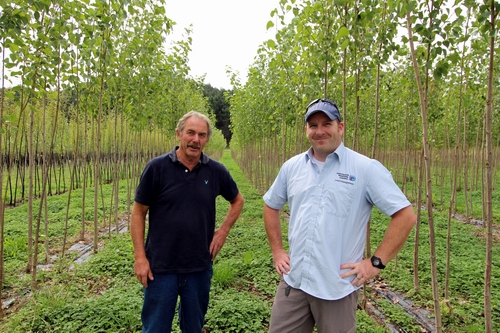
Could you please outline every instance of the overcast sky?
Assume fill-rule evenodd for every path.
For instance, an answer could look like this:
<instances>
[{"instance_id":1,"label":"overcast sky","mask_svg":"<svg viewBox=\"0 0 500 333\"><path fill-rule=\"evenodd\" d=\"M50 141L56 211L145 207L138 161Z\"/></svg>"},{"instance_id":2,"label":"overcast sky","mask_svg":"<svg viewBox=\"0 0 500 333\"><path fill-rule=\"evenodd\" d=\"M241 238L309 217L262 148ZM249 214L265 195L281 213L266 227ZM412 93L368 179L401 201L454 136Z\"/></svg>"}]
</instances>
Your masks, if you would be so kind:
<instances>
[{"instance_id":1,"label":"overcast sky","mask_svg":"<svg viewBox=\"0 0 500 333\"><path fill-rule=\"evenodd\" d=\"M191 69L190 75L197 78L206 73L205 83L209 84L216 88L231 89L230 81L226 73L226 66L230 66L233 71L238 71L241 83L245 83L247 71L257 53L258 46L270 38L274 38L276 31L272 27L268 32L266 28L267 22L271 19L270 12L279 5L279 0L166 0L167 17L178 23L174 27L174 32L168 39L173 40L181 40L185 28L192 24L192 50L190 54L189 65Z\"/></svg>"}]
</instances>

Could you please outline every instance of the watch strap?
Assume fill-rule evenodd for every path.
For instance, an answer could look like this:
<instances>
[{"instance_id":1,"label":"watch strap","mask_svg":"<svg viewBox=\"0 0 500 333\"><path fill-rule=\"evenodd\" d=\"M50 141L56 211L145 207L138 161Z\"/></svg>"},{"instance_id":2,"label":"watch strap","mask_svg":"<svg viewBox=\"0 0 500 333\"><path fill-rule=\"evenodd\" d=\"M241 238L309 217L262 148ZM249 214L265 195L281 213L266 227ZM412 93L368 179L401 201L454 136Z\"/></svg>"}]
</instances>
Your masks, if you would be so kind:
<instances>
[{"instance_id":1,"label":"watch strap","mask_svg":"<svg viewBox=\"0 0 500 333\"><path fill-rule=\"evenodd\" d=\"M386 266L383 264L381 259L375 256L372 256L371 258L371 262L373 266L378 268L380 269L384 269Z\"/></svg>"}]
</instances>

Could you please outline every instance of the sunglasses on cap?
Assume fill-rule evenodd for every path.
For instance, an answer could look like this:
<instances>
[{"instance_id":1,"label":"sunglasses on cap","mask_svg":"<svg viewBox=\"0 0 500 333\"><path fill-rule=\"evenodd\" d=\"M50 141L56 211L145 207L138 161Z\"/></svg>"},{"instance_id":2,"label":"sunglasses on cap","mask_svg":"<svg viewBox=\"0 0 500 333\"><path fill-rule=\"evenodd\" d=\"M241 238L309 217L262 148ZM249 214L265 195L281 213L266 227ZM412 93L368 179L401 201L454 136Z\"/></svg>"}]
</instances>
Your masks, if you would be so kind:
<instances>
[{"instance_id":1,"label":"sunglasses on cap","mask_svg":"<svg viewBox=\"0 0 500 333\"><path fill-rule=\"evenodd\" d=\"M327 98L319 98L312 101L306 108L306 112L305 121L311 115L319 111L321 111L328 115L330 119L334 120L335 118L342 122L341 118L340 113L336 104L334 101Z\"/></svg>"}]
</instances>

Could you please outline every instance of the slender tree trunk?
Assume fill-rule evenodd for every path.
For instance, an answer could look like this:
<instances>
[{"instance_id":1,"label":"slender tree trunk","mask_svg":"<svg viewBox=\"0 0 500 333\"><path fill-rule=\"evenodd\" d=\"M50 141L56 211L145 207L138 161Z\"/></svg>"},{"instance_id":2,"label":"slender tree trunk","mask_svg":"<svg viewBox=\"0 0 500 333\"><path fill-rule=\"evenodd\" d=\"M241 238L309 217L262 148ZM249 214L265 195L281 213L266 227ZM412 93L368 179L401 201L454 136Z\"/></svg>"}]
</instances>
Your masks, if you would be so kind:
<instances>
[{"instance_id":1,"label":"slender tree trunk","mask_svg":"<svg viewBox=\"0 0 500 333\"><path fill-rule=\"evenodd\" d=\"M449 299L449 293L450 267L451 245L451 238L452 234L451 225L452 216L454 212L454 208L457 189L458 167L459 169L460 158L459 154L460 150L460 133L461 103L461 89L460 91L458 113L457 117L458 121L457 128L456 127L455 146L454 150L455 154L453 160L452 176L450 190L451 188L451 196L448 208L447 232L446 243L447 241L446 254L446 272L445 279L444 298L447 305L450 311L450 315L454 314L453 313L453 308Z\"/></svg>"},{"instance_id":2,"label":"slender tree trunk","mask_svg":"<svg viewBox=\"0 0 500 333\"><path fill-rule=\"evenodd\" d=\"M495 8L496 10L495 1L491 0L490 26L492 30L490 34L489 66L488 71L488 87L486 103L485 118L486 146L486 168L485 172L486 176L485 182L486 186L486 194L483 200L486 204L486 254L486 258L484 280L484 299L485 329L485 333L492 333L493 329L492 320L491 295L492 258L493 236L493 217L492 204L493 180L492 173L493 155L492 122L493 84L495 47L495 36L494 32L496 15Z\"/></svg>"},{"instance_id":3,"label":"slender tree trunk","mask_svg":"<svg viewBox=\"0 0 500 333\"><path fill-rule=\"evenodd\" d=\"M40 227L42 212L42 206L43 208L47 199L47 183L49 183L49 178L48 173L54 153L54 149L56 133L57 131L58 117L60 109L60 96L61 92L60 85L60 81L58 78L57 87L57 97L55 114L53 122L53 127L50 142L50 146L46 156L47 156L47 160L44 160L43 165L42 185L42 189L36 225L34 259L32 267L32 282L31 280L32 289L36 288L37 267L38 249L38 240L40 232ZM57 70L59 74L60 71L59 64ZM46 91L43 92L46 94Z\"/></svg>"},{"instance_id":4,"label":"slender tree trunk","mask_svg":"<svg viewBox=\"0 0 500 333\"><path fill-rule=\"evenodd\" d=\"M461 121L463 116L462 115L463 96L464 86L464 63L466 46L464 41L461 59L459 93L457 123L455 139L455 143L452 175L451 182L451 197L448 209L447 242L446 273L444 295L445 300L450 308L450 315L452 312L451 302L449 302L449 286L450 272L451 238L452 234L451 229L451 221L454 210L456 199L459 169L461 161L460 154L460 133L462 126ZM467 19L465 36L469 34L467 33L469 24L470 12Z\"/></svg>"},{"instance_id":5,"label":"slender tree trunk","mask_svg":"<svg viewBox=\"0 0 500 333\"><path fill-rule=\"evenodd\" d=\"M468 156L468 150L466 137L467 131L467 110L468 109L464 108L463 117L463 123L462 121L463 126L462 153L463 159L462 164L463 162L463 188L465 207L465 217L468 222L470 215L469 208L469 204L468 195L469 191L468 174L469 173L468 166L469 161ZM469 76L466 76L466 83Z\"/></svg>"},{"instance_id":6,"label":"slender tree trunk","mask_svg":"<svg viewBox=\"0 0 500 333\"><path fill-rule=\"evenodd\" d=\"M88 181L88 175L87 171L88 163L88 151L87 147L88 133L88 120L87 111L84 107L83 133L82 150L82 158L80 162L82 166L83 171L82 200L81 221L80 240L83 241L85 240L85 235L86 225L85 227L86 219L86 197ZM77 108L78 109L80 108L80 104L78 101Z\"/></svg>"},{"instance_id":7,"label":"slender tree trunk","mask_svg":"<svg viewBox=\"0 0 500 333\"><path fill-rule=\"evenodd\" d=\"M379 105L380 83L380 64L381 63L377 64L376 87L376 94L375 98L376 102L375 107L375 117L373 137L373 141L371 154L371 158L376 159L376 152L378 133L378 119ZM366 256L367 258L371 257L371 219L369 219L367 224L366 243ZM366 288L364 288L363 293L362 308L366 310L367 299L366 292ZM379 45L379 54L381 53L382 47L382 41ZM385 19L385 2L384 5L384 12L383 19Z\"/></svg>"},{"instance_id":8,"label":"slender tree trunk","mask_svg":"<svg viewBox=\"0 0 500 333\"><path fill-rule=\"evenodd\" d=\"M114 172L113 181L114 203L114 217L116 229L116 233L120 232L119 231L118 207L119 199L119 182L120 178L118 157L120 148L118 138L118 105L115 106L114 133Z\"/></svg>"},{"instance_id":9,"label":"slender tree trunk","mask_svg":"<svg viewBox=\"0 0 500 333\"><path fill-rule=\"evenodd\" d=\"M374 126L373 141L371 154L371 158L376 159L376 151L378 135L378 127L379 105L380 83L380 64L377 65L376 84L375 109L374 120ZM380 43L379 52L380 52L382 45L382 43Z\"/></svg>"},{"instance_id":10,"label":"slender tree trunk","mask_svg":"<svg viewBox=\"0 0 500 333\"><path fill-rule=\"evenodd\" d=\"M80 137L79 116L77 112L75 121L76 125L75 146L74 151L73 164L71 167L70 178L70 182L69 186L67 204L66 209L65 222L64 233L62 247L62 253L61 257L64 257L67 240L67 236L69 221L69 215L71 200L72 191L75 186L75 177L77 172L77 168L79 163L79 143Z\"/></svg>"},{"instance_id":11,"label":"slender tree trunk","mask_svg":"<svg viewBox=\"0 0 500 333\"><path fill-rule=\"evenodd\" d=\"M414 281L414 289L417 293L419 290L419 244L420 228L422 200L422 193L424 170L423 166L424 162L424 152L422 148L420 155L419 161L418 177L418 181L417 188L418 188L416 204L417 206L417 219L415 235L414 244L414 260L413 264L414 274L413 273Z\"/></svg>"},{"instance_id":12,"label":"slender tree trunk","mask_svg":"<svg viewBox=\"0 0 500 333\"><path fill-rule=\"evenodd\" d=\"M324 51L325 59L324 63L323 76L323 95L326 99L328 96L328 66L329 68L328 54L330 50L329 48L325 48ZM326 31L330 31L331 27L331 22L330 18L327 18L327 24Z\"/></svg>"},{"instance_id":13,"label":"slender tree trunk","mask_svg":"<svg viewBox=\"0 0 500 333\"><path fill-rule=\"evenodd\" d=\"M403 167L402 186L402 190L405 194L406 190L407 177L409 166L409 161L412 153L412 149L409 148L410 146L409 124L409 120L408 103L405 103L406 110L405 115L405 128L404 153L404 163Z\"/></svg>"},{"instance_id":14,"label":"slender tree trunk","mask_svg":"<svg viewBox=\"0 0 500 333\"><path fill-rule=\"evenodd\" d=\"M100 173L100 155L101 135L100 130L102 113L104 93L104 85L106 53L106 47L103 50L103 55L101 59L101 64L99 102L97 121L96 130L95 154L94 169L94 253L97 253L98 249L98 234L99 228L98 219L98 206L99 204L98 199L99 195ZM103 209L104 212L104 206Z\"/></svg>"},{"instance_id":15,"label":"slender tree trunk","mask_svg":"<svg viewBox=\"0 0 500 333\"><path fill-rule=\"evenodd\" d=\"M426 202L428 217L428 221L430 241L430 259L432 280L432 284L434 304L434 311L436 323L436 333L442 333L442 325L440 308L438 284L437 279L437 266L434 229L432 192L431 155L429 144L429 132L427 120L427 90L424 91L422 84L414 47L413 43L412 28L411 20L409 11L407 11L407 24L411 54L416 80L418 86L420 103L422 116L423 136L423 144L425 165L426 177L426 192L427 198Z\"/></svg>"},{"instance_id":16,"label":"slender tree trunk","mask_svg":"<svg viewBox=\"0 0 500 333\"><path fill-rule=\"evenodd\" d=\"M360 83L359 82L360 80L359 69L356 70L355 79L356 79L355 84L355 114L353 134L353 141L352 146L354 150L358 151L359 149L358 137L359 123L359 117L360 101L358 91L359 93L359 87ZM355 60L357 57L357 50L356 48L355 55Z\"/></svg>"},{"instance_id":17,"label":"slender tree trunk","mask_svg":"<svg viewBox=\"0 0 500 333\"><path fill-rule=\"evenodd\" d=\"M344 48L342 55L342 99L343 117L342 117L344 124L344 128L348 129L346 116L347 112L347 48ZM346 18L344 21L344 26L348 25L347 24L348 8L347 3L344 7L344 17ZM344 140L347 146L347 130L344 130Z\"/></svg>"},{"instance_id":18,"label":"slender tree trunk","mask_svg":"<svg viewBox=\"0 0 500 333\"><path fill-rule=\"evenodd\" d=\"M42 142L42 156L43 164L44 166L47 159L47 154L46 139L45 141L46 135L46 119L47 117L46 113L47 109L46 107L47 103L47 97L44 93L43 102L43 108L42 131L43 135ZM45 246L45 262L47 263L49 259L49 253L48 245L49 247L48 238L48 219L47 204L47 200L45 200L43 205L44 207L44 215L43 213L44 218L45 234L46 235L44 244ZM37 239L40 236L36 235ZM56 126L56 124L53 125ZM43 178L42 181L43 183Z\"/></svg>"},{"instance_id":19,"label":"slender tree trunk","mask_svg":"<svg viewBox=\"0 0 500 333\"><path fill-rule=\"evenodd\" d=\"M124 163L124 167L123 172L125 173L127 189L127 195L126 199L127 205L127 228L130 232L131 212L131 208L133 200L132 197L132 193L135 188L135 179L133 170L136 160L132 153L134 150L132 146L132 142L135 141L129 138L134 135L131 135L129 131L125 130L124 121L124 117L121 117L124 140L125 144L123 145L124 149L123 154L124 161L129 161Z\"/></svg>"},{"instance_id":20,"label":"slender tree trunk","mask_svg":"<svg viewBox=\"0 0 500 333\"><path fill-rule=\"evenodd\" d=\"M0 192L0 300L3 299L2 291L4 283L5 260L4 255L4 249L5 241L4 237L5 231L4 198L3 191L4 169L5 159L4 161L4 156L1 152L3 151L3 135L4 131L3 122L0 122ZM2 72L0 90L0 119L3 119L4 110L5 90L5 78L5 68L4 63L5 55L5 48L2 48ZM0 306L0 319L4 317L4 311L2 306ZM4 45L4 38L2 38L0 45Z\"/></svg>"},{"instance_id":21,"label":"slender tree trunk","mask_svg":"<svg viewBox=\"0 0 500 333\"><path fill-rule=\"evenodd\" d=\"M480 181L481 191L481 197L486 199L486 189L488 185L484 183L486 180L486 165L487 161L486 142L486 138L487 134L486 129L486 121L487 123L486 114L486 110L483 119L483 127L481 144L480 153L480 159L481 163L480 168L478 166L478 174L480 174L481 182ZM487 205L486 200L482 200L481 205L482 218L481 218L485 226L488 217L487 210Z\"/></svg>"},{"instance_id":22,"label":"slender tree trunk","mask_svg":"<svg viewBox=\"0 0 500 333\"><path fill-rule=\"evenodd\" d=\"M28 179L28 219L27 223L28 231L27 229L28 245L27 243L28 259L26 273L30 273L32 269L33 263L33 203L34 195L33 191L34 181L34 171L35 159L33 146L34 138L34 110L30 111L29 135L28 150L29 166L28 170L29 174Z\"/></svg>"}]
</instances>

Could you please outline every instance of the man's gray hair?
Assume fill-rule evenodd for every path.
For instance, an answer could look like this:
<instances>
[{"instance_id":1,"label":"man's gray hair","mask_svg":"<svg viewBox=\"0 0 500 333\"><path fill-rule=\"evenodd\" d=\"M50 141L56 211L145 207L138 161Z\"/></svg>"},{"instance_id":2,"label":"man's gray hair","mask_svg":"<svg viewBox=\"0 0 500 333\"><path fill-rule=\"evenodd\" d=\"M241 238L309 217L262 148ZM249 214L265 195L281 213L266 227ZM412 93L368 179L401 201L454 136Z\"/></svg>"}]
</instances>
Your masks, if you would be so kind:
<instances>
[{"instance_id":1,"label":"man's gray hair","mask_svg":"<svg viewBox=\"0 0 500 333\"><path fill-rule=\"evenodd\" d=\"M207 136L207 140L210 140L212 133L211 121L210 120L207 116L197 111L190 111L184 115L179 119L176 130L181 134L185 126L187 120L191 117L196 117L200 119L205 121L207 123L208 131Z\"/></svg>"}]
</instances>

